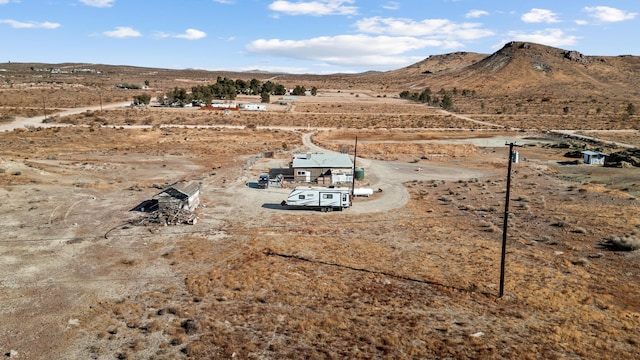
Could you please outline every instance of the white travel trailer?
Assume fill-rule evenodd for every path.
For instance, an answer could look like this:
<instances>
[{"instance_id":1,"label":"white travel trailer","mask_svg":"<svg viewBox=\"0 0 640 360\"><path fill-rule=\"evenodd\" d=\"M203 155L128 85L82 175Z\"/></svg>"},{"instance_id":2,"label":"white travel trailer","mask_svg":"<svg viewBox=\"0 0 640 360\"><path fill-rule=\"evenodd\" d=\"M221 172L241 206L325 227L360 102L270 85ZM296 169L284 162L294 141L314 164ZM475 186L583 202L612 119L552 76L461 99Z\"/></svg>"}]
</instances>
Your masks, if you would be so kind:
<instances>
[{"instance_id":1,"label":"white travel trailer","mask_svg":"<svg viewBox=\"0 0 640 360\"><path fill-rule=\"evenodd\" d=\"M324 212L336 210L340 211L351 206L350 189L348 188L322 187L310 187L300 186L293 189L287 198L280 205L297 208L302 208L317 209Z\"/></svg>"}]
</instances>

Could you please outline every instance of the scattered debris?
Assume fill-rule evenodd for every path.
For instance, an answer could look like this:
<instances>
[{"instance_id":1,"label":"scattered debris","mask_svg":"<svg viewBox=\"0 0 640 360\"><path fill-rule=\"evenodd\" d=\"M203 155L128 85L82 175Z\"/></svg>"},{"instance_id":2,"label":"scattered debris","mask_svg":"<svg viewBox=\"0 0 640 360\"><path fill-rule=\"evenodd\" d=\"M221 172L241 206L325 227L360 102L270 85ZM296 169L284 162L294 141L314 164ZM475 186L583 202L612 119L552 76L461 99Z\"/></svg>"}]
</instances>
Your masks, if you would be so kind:
<instances>
[{"instance_id":1,"label":"scattered debris","mask_svg":"<svg viewBox=\"0 0 640 360\"><path fill-rule=\"evenodd\" d=\"M179 208L164 207L164 208L158 210L150 213L145 213L142 217L128 222L132 225L143 226L154 224L166 225L177 225L182 224L195 225L197 222L197 214L187 209Z\"/></svg>"}]
</instances>

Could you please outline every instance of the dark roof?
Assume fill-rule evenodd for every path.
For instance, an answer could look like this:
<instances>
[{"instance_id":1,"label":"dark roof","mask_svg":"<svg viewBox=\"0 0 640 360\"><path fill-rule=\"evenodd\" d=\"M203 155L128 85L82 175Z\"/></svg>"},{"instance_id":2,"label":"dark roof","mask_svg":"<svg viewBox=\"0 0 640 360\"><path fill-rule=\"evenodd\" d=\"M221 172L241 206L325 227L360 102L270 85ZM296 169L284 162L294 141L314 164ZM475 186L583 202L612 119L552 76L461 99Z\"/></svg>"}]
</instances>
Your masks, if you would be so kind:
<instances>
[{"instance_id":1,"label":"dark roof","mask_svg":"<svg viewBox=\"0 0 640 360\"><path fill-rule=\"evenodd\" d=\"M162 190L158 195L166 194L173 197L181 199L186 199L196 194L199 190L199 184L195 182L188 182L190 183L182 182L178 182Z\"/></svg>"}]
</instances>

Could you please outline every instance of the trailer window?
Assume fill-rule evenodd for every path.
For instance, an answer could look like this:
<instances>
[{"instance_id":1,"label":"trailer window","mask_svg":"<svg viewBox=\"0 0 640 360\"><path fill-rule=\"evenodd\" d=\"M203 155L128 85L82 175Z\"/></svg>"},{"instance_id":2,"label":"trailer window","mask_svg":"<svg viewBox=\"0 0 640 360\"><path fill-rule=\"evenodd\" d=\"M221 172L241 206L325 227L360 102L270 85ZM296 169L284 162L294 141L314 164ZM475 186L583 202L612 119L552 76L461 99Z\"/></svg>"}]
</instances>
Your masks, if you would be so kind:
<instances>
[{"instance_id":1,"label":"trailer window","mask_svg":"<svg viewBox=\"0 0 640 360\"><path fill-rule=\"evenodd\" d=\"M347 201L347 194L343 194L343 198L342 201L345 202Z\"/></svg>"},{"instance_id":2,"label":"trailer window","mask_svg":"<svg viewBox=\"0 0 640 360\"><path fill-rule=\"evenodd\" d=\"M333 199L333 194L322 194L323 199Z\"/></svg>"},{"instance_id":3,"label":"trailer window","mask_svg":"<svg viewBox=\"0 0 640 360\"><path fill-rule=\"evenodd\" d=\"M300 200L305 199L305 195L299 195L299 199L302 199Z\"/></svg>"}]
</instances>

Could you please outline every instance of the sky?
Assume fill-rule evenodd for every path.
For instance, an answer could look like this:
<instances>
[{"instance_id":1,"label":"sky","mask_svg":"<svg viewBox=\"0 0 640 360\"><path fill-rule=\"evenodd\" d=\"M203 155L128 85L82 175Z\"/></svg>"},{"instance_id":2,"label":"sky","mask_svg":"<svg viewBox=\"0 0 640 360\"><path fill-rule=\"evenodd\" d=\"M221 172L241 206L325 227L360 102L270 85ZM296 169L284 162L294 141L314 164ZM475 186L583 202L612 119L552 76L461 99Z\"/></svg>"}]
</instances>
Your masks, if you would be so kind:
<instances>
[{"instance_id":1,"label":"sky","mask_svg":"<svg viewBox=\"0 0 640 360\"><path fill-rule=\"evenodd\" d=\"M161 68L242 71L256 70L305 74L352 73L395 70L423 60L429 56L461 51L491 54L511 41L525 41L578 51L586 55L640 55L640 42L634 37L640 35L640 0L531 0L292 0L188 0L178 1L152 0L0 0L0 62L82 63L137 66Z\"/></svg>"}]
</instances>

